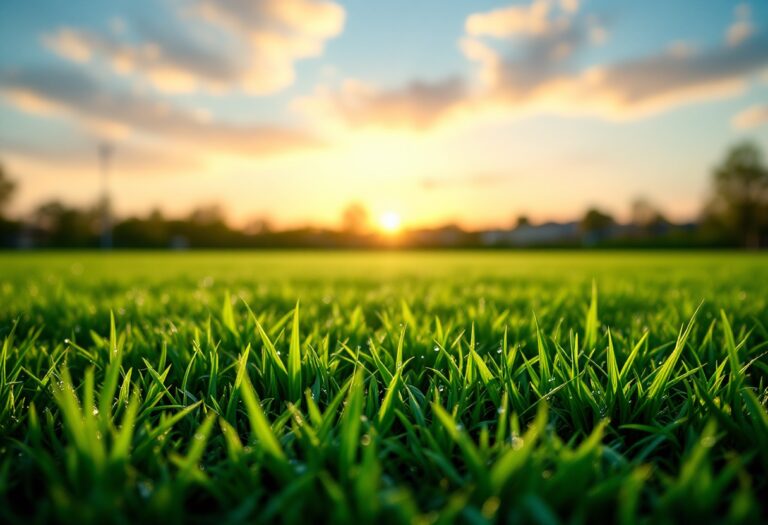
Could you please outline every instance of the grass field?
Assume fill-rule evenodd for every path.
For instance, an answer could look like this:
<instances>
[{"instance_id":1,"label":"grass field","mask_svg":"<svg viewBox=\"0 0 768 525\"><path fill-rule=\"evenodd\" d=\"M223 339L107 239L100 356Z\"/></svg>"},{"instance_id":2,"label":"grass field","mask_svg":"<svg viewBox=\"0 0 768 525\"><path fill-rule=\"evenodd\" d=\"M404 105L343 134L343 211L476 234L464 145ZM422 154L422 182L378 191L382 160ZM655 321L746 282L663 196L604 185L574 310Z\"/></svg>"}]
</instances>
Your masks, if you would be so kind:
<instances>
[{"instance_id":1,"label":"grass field","mask_svg":"<svg viewBox=\"0 0 768 525\"><path fill-rule=\"evenodd\" d=\"M91 523L187 522L378 523L760 523L768 519L768 257L751 254L695 253L236 253L10 254L0 255L0 521Z\"/></svg>"}]
</instances>

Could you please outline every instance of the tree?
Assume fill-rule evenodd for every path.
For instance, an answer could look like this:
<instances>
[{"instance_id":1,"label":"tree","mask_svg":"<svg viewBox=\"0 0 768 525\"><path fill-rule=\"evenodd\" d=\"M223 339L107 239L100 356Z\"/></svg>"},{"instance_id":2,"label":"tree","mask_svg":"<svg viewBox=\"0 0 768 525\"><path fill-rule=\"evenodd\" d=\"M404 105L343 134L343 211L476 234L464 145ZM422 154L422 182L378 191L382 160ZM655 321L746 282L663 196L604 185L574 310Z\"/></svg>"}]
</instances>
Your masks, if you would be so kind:
<instances>
[{"instance_id":1,"label":"tree","mask_svg":"<svg viewBox=\"0 0 768 525\"><path fill-rule=\"evenodd\" d=\"M257 216L248 221L243 230L247 235L263 235L272 232L274 229L271 219L267 216Z\"/></svg>"},{"instance_id":2,"label":"tree","mask_svg":"<svg viewBox=\"0 0 768 525\"><path fill-rule=\"evenodd\" d=\"M528 216L523 214L524 215L519 215L516 221L516 228L520 228L530 226L531 222Z\"/></svg>"},{"instance_id":3,"label":"tree","mask_svg":"<svg viewBox=\"0 0 768 525\"><path fill-rule=\"evenodd\" d=\"M639 197L632 202L631 209L631 223L637 231L643 234L660 234L669 226L669 222L665 217L652 202L645 198Z\"/></svg>"},{"instance_id":4,"label":"tree","mask_svg":"<svg viewBox=\"0 0 768 525\"><path fill-rule=\"evenodd\" d=\"M586 245L594 245L607 236L611 227L616 223L612 216L595 208L591 208L585 214L581 221L580 225L581 229L584 234L583 241Z\"/></svg>"},{"instance_id":5,"label":"tree","mask_svg":"<svg viewBox=\"0 0 768 525\"><path fill-rule=\"evenodd\" d=\"M134 217L121 220L115 224L113 233L116 246L122 247L139 247L158 248L167 247L170 243L170 237L168 233L167 222L159 209L154 209L144 218Z\"/></svg>"},{"instance_id":6,"label":"tree","mask_svg":"<svg viewBox=\"0 0 768 525\"><path fill-rule=\"evenodd\" d=\"M2 216L6 206L10 201L16 189L16 182L10 179L5 171L4 167L0 162L0 216Z\"/></svg>"},{"instance_id":7,"label":"tree","mask_svg":"<svg viewBox=\"0 0 768 525\"><path fill-rule=\"evenodd\" d=\"M586 213L581 222L581 227L584 232L589 233L599 233L606 230L615 224L615 222L612 216L595 208L591 208Z\"/></svg>"},{"instance_id":8,"label":"tree","mask_svg":"<svg viewBox=\"0 0 768 525\"><path fill-rule=\"evenodd\" d=\"M194 224L207 226L224 224L226 221L224 212L222 208L219 204L213 203L214 204L201 205L192 210L189 216L188 220Z\"/></svg>"},{"instance_id":9,"label":"tree","mask_svg":"<svg viewBox=\"0 0 768 525\"><path fill-rule=\"evenodd\" d=\"M352 203L345 208L342 214L341 223L342 221L342 228L345 232L358 235L367 232L369 225L369 215L367 210L361 203Z\"/></svg>"},{"instance_id":10,"label":"tree","mask_svg":"<svg viewBox=\"0 0 768 525\"><path fill-rule=\"evenodd\" d=\"M81 210L77 208L68 206L58 201L50 201L39 206L34 213L34 221L36 228L44 234L44 243L49 246L60 247L88 247L96 245L99 220L99 214L97 209L89 209Z\"/></svg>"},{"instance_id":11,"label":"tree","mask_svg":"<svg viewBox=\"0 0 768 525\"><path fill-rule=\"evenodd\" d=\"M766 210L768 206L768 170L763 163L760 149L754 143L744 142L732 147L721 164L714 169L713 176L714 195L709 207L709 213L718 219L722 226L744 246L756 248L760 246L760 236L764 231L766 224Z\"/></svg>"}]
</instances>

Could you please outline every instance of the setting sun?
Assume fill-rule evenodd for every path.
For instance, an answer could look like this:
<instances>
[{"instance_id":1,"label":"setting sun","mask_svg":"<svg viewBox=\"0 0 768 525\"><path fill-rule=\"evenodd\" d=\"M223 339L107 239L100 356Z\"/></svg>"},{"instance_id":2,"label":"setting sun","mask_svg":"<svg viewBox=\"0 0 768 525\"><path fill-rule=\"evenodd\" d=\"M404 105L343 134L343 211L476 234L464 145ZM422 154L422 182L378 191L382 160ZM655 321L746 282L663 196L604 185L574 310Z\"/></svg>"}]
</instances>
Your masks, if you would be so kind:
<instances>
[{"instance_id":1,"label":"setting sun","mask_svg":"<svg viewBox=\"0 0 768 525\"><path fill-rule=\"evenodd\" d=\"M381 230L386 233L391 234L397 233L400 229L401 225L401 220L400 216L396 212L389 211L382 214L379 219L379 222Z\"/></svg>"}]
</instances>

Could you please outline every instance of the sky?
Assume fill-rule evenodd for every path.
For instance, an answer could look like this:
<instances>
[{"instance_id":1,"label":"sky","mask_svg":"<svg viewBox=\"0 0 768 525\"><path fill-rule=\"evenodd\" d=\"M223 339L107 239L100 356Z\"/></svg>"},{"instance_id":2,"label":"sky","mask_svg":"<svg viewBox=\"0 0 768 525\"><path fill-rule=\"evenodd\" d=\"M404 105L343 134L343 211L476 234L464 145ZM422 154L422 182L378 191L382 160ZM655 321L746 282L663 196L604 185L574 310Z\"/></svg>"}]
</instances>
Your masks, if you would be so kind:
<instances>
[{"instance_id":1,"label":"sky","mask_svg":"<svg viewBox=\"0 0 768 525\"><path fill-rule=\"evenodd\" d=\"M169 214L185 214L196 206L220 203L233 225L268 216L276 226L337 226L343 207L360 202L375 216L398 217L405 227L454 223L470 228L510 226L520 214L539 220L570 220L594 205L624 219L634 198L646 197L677 221L695 218L708 195L711 172L731 144L752 139L768 153L768 2L549 0L494 2L483 0L418 1L310 0L86 0L13 2L0 0L0 162L20 185L11 211L24 215L51 198L82 206L95 203L100 193L99 144L110 144L109 186L116 214L143 214L157 207Z\"/></svg>"}]
</instances>

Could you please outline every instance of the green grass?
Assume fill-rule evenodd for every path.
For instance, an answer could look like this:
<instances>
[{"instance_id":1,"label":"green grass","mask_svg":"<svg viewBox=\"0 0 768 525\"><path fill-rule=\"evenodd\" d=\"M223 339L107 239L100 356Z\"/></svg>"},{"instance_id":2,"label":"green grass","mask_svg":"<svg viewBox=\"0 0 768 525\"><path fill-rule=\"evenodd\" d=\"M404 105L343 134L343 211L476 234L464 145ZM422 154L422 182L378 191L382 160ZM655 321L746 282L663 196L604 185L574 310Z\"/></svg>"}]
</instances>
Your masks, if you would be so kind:
<instances>
[{"instance_id":1,"label":"green grass","mask_svg":"<svg viewBox=\"0 0 768 525\"><path fill-rule=\"evenodd\" d=\"M380 523L759 523L768 519L768 257L753 254L681 253L234 253L174 254L8 254L0 256L0 521L91 523L185 522Z\"/></svg>"}]
</instances>

